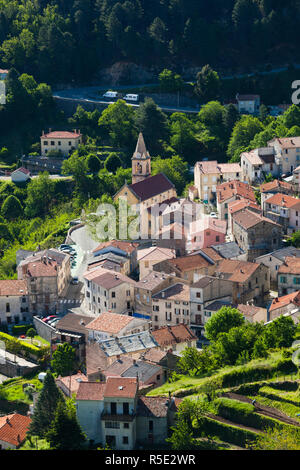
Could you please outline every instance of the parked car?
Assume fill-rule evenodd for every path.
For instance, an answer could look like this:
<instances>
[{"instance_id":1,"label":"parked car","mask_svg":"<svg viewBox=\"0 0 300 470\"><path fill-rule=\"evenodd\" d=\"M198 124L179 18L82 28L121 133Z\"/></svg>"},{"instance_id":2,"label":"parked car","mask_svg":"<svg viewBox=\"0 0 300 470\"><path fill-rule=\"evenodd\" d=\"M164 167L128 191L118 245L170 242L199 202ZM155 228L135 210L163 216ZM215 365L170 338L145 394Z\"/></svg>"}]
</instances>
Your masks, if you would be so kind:
<instances>
[{"instance_id":1,"label":"parked car","mask_svg":"<svg viewBox=\"0 0 300 470\"><path fill-rule=\"evenodd\" d=\"M58 317L55 315L51 315L49 316L48 316L44 318L43 319L44 322L48 323L49 321L50 320Z\"/></svg>"},{"instance_id":2,"label":"parked car","mask_svg":"<svg viewBox=\"0 0 300 470\"><path fill-rule=\"evenodd\" d=\"M80 282L79 281L78 277L73 277L71 281L71 284L76 285Z\"/></svg>"},{"instance_id":3,"label":"parked car","mask_svg":"<svg viewBox=\"0 0 300 470\"><path fill-rule=\"evenodd\" d=\"M51 326L55 326L55 324L61 319L57 317L57 318L52 319L47 322L47 324L49 324Z\"/></svg>"},{"instance_id":4,"label":"parked car","mask_svg":"<svg viewBox=\"0 0 300 470\"><path fill-rule=\"evenodd\" d=\"M211 218L218 218L217 214L215 212L211 212L210 215Z\"/></svg>"}]
</instances>

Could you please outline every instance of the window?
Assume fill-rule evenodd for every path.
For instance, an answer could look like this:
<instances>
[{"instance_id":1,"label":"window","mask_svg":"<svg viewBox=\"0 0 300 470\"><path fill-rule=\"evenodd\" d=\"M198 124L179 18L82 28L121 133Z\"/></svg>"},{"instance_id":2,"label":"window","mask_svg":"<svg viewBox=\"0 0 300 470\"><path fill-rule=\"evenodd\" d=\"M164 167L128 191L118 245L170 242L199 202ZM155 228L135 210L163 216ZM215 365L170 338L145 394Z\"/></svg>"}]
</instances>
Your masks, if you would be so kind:
<instances>
[{"instance_id":1,"label":"window","mask_svg":"<svg viewBox=\"0 0 300 470\"><path fill-rule=\"evenodd\" d=\"M123 414L129 414L129 403L125 402L124 404L123 402Z\"/></svg>"},{"instance_id":2,"label":"window","mask_svg":"<svg viewBox=\"0 0 300 470\"><path fill-rule=\"evenodd\" d=\"M126 294L127 297L130 296L130 290L128 290L127 289Z\"/></svg>"},{"instance_id":3,"label":"window","mask_svg":"<svg viewBox=\"0 0 300 470\"><path fill-rule=\"evenodd\" d=\"M8 303L6 303L6 312L10 312L10 304Z\"/></svg>"},{"instance_id":4,"label":"window","mask_svg":"<svg viewBox=\"0 0 300 470\"><path fill-rule=\"evenodd\" d=\"M61 146L61 141L58 141L58 145Z\"/></svg>"},{"instance_id":5,"label":"window","mask_svg":"<svg viewBox=\"0 0 300 470\"><path fill-rule=\"evenodd\" d=\"M160 380L160 375L157 375L156 379L159 380Z\"/></svg>"},{"instance_id":6,"label":"window","mask_svg":"<svg viewBox=\"0 0 300 470\"><path fill-rule=\"evenodd\" d=\"M51 141L51 146L54 146L55 144L55 142L53 141Z\"/></svg>"},{"instance_id":7,"label":"window","mask_svg":"<svg viewBox=\"0 0 300 470\"><path fill-rule=\"evenodd\" d=\"M117 406L115 402L112 402L110 403L111 407L110 405L111 409L111 414L115 415L116 413L117 415Z\"/></svg>"},{"instance_id":8,"label":"window","mask_svg":"<svg viewBox=\"0 0 300 470\"><path fill-rule=\"evenodd\" d=\"M44 146L47 146L48 145L48 141L44 141Z\"/></svg>"},{"instance_id":9,"label":"window","mask_svg":"<svg viewBox=\"0 0 300 470\"><path fill-rule=\"evenodd\" d=\"M149 420L149 431L153 431L153 421L151 420Z\"/></svg>"},{"instance_id":10,"label":"window","mask_svg":"<svg viewBox=\"0 0 300 470\"><path fill-rule=\"evenodd\" d=\"M295 276L294 280L294 284L299 285L300 283L300 278L296 278Z\"/></svg>"},{"instance_id":11,"label":"window","mask_svg":"<svg viewBox=\"0 0 300 470\"><path fill-rule=\"evenodd\" d=\"M115 292L112 292L111 295L112 298L115 298Z\"/></svg>"},{"instance_id":12,"label":"window","mask_svg":"<svg viewBox=\"0 0 300 470\"><path fill-rule=\"evenodd\" d=\"M155 316L154 319L157 323L158 321L158 316Z\"/></svg>"},{"instance_id":13,"label":"window","mask_svg":"<svg viewBox=\"0 0 300 470\"><path fill-rule=\"evenodd\" d=\"M286 277L284 276L280 276L280 283L281 283L285 284L286 282Z\"/></svg>"},{"instance_id":14,"label":"window","mask_svg":"<svg viewBox=\"0 0 300 470\"><path fill-rule=\"evenodd\" d=\"M129 429L129 423L124 423L124 427L125 429Z\"/></svg>"},{"instance_id":15,"label":"window","mask_svg":"<svg viewBox=\"0 0 300 470\"><path fill-rule=\"evenodd\" d=\"M123 444L128 444L129 440L128 442L128 436L123 436Z\"/></svg>"},{"instance_id":16,"label":"window","mask_svg":"<svg viewBox=\"0 0 300 470\"><path fill-rule=\"evenodd\" d=\"M120 423L118 422L106 421L105 424L105 428L119 429L120 427Z\"/></svg>"}]
</instances>

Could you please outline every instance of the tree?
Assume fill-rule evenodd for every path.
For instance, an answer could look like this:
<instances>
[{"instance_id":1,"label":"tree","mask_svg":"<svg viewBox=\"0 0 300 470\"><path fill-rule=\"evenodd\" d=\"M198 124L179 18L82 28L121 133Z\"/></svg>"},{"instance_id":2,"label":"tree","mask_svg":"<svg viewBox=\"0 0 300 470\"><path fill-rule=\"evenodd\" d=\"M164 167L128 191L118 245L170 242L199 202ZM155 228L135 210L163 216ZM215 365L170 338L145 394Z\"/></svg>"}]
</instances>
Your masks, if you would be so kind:
<instances>
[{"instance_id":1,"label":"tree","mask_svg":"<svg viewBox=\"0 0 300 470\"><path fill-rule=\"evenodd\" d=\"M119 147L131 147L136 136L134 128L134 111L132 106L127 105L124 100L118 100L117 102L110 104L107 108L103 110L98 122L100 132L105 137L109 137L113 145Z\"/></svg>"},{"instance_id":2,"label":"tree","mask_svg":"<svg viewBox=\"0 0 300 470\"><path fill-rule=\"evenodd\" d=\"M171 93L179 91L183 88L184 82L181 76L170 70L166 69L164 69L159 75L159 81L161 89L164 92Z\"/></svg>"},{"instance_id":3,"label":"tree","mask_svg":"<svg viewBox=\"0 0 300 470\"><path fill-rule=\"evenodd\" d=\"M258 118L251 116L247 115L243 115L239 121L235 124L229 143L227 151L227 156L231 157L231 161L240 161L240 154L245 147L249 146L250 142L254 139L255 135L262 131L263 131L264 127Z\"/></svg>"},{"instance_id":4,"label":"tree","mask_svg":"<svg viewBox=\"0 0 300 470\"><path fill-rule=\"evenodd\" d=\"M296 330L296 326L291 317L285 317L281 316L277 318L265 326L263 336L265 345L269 348L275 348L290 347L294 339Z\"/></svg>"},{"instance_id":5,"label":"tree","mask_svg":"<svg viewBox=\"0 0 300 470\"><path fill-rule=\"evenodd\" d=\"M58 401L62 398L62 394L57 387L52 373L48 370L46 375L44 381L43 387L38 398L34 413L30 424L29 431L30 434L39 436L40 438L44 438L55 416L55 413Z\"/></svg>"},{"instance_id":6,"label":"tree","mask_svg":"<svg viewBox=\"0 0 300 470\"><path fill-rule=\"evenodd\" d=\"M22 216L23 214L23 209L21 204L18 198L13 195L10 195L5 199L1 208L1 214L5 219L9 220L13 220L18 218Z\"/></svg>"},{"instance_id":7,"label":"tree","mask_svg":"<svg viewBox=\"0 0 300 470\"><path fill-rule=\"evenodd\" d=\"M57 348L53 354L53 358L51 362L51 366L55 372L59 375L64 376L71 374L73 372L75 365L75 349L67 343L62 343L64 344L59 344Z\"/></svg>"},{"instance_id":8,"label":"tree","mask_svg":"<svg viewBox=\"0 0 300 470\"><path fill-rule=\"evenodd\" d=\"M223 118L223 124L225 131L227 137L229 138L235 125L239 118L239 113L235 105L231 103L230 104L224 107Z\"/></svg>"},{"instance_id":9,"label":"tree","mask_svg":"<svg viewBox=\"0 0 300 470\"><path fill-rule=\"evenodd\" d=\"M149 150L150 154L153 153L157 154L160 149L161 149L160 140L164 141L168 139L169 133L168 123L166 115L162 111L155 103L151 98L146 98L144 102L139 107L135 112L134 122L138 132L142 132L146 143Z\"/></svg>"},{"instance_id":10,"label":"tree","mask_svg":"<svg viewBox=\"0 0 300 470\"><path fill-rule=\"evenodd\" d=\"M32 339L36 336L36 330L34 328L30 328L29 331L28 329L26 334L30 339L31 337L31 341L32 343Z\"/></svg>"},{"instance_id":11,"label":"tree","mask_svg":"<svg viewBox=\"0 0 300 470\"><path fill-rule=\"evenodd\" d=\"M214 365L213 357L210 353L208 348L204 348L201 352L195 347L189 347L184 350L178 362L178 367L185 373L191 375L198 375L202 373L206 372L212 369Z\"/></svg>"},{"instance_id":12,"label":"tree","mask_svg":"<svg viewBox=\"0 0 300 470\"><path fill-rule=\"evenodd\" d=\"M204 103L218 99L220 94L221 84L220 79L218 73L213 70L209 65L205 65L197 75L196 78L195 88L194 89L196 94L200 99L201 102Z\"/></svg>"},{"instance_id":13,"label":"tree","mask_svg":"<svg viewBox=\"0 0 300 470\"><path fill-rule=\"evenodd\" d=\"M152 175L163 173L175 184L178 194L181 194L185 187L188 181L188 166L186 162L181 159L178 155L173 156L173 157L165 159L158 157L152 160Z\"/></svg>"},{"instance_id":14,"label":"tree","mask_svg":"<svg viewBox=\"0 0 300 470\"><path fill-rule=\"evenodd\" d=\"M106 170L112 173L114 173L116 172L118 168L122 167L122 163L117 153L111 152L113 153L110 153L105 161L105 166Z\"/></svg>"},{"instance_id":15,"label":"tree","mask_svg":"<svg viewBox=\"0 0 300 470\"><path fill-rule=\"evenodd\" d=\"M167 442L171 443L173 450L192 450L195 446L195 441L193 437L193 432L189 428L188 424L184 421L181 421L177 423L176 427L172 427L171 430L173 431L171 437L166 439Z\"/></svg>"},{"instance_id":16,"label":"tree","mask_svg":"<svg viewBox=\"0 0 300 470\"><path fill-rule=\"evenodd\" d=\"M300 248L300 231L295 231L288 239L288 244L297 248Z\"/></svg>"},{"instance_id":17,"label":"tree","mask_svg":"<svg viewBox=\"0 0 300 470\"><path fill-rule=\"evenodd\" d=\"M53 450L78 450L86 440L86 436L81 429L77 419L74 405L73 404L74 411L71 410L69 404L69 410L64 400L60 399L57 405L54 417L49 429L46 433L46 438L49 442Z\"/></svg>"},{"instance_id":18,"label":"tree","mask_svg":"<svg viewBox=\"0 0 300 470\"><path fill-rule=\"evenodd\" d=\"M263 123L266 120L269 114L269 113L268 109L266 105L262 104L259 109L259 118Z\"/></svg>"},{"instance_id":19,"label":"tree","mask_svg":"<svg viewBox=\"0 0 300 470\"><path fill-rule=\"evenodd\" d=\"M88 170L94 174L98 172L99 171L101 167L101 163L99 159L96 155L92 154L89 154L87 157L87 164Z\"/></svg>"},{"instance_id":20,"label":"tree","mask_svg":"<svg viewBox=\"0 0 300 470\"><path fill-rule=\"evenodd\" d=\"M42 216L46 214L49 210L51 203L53 197L55 193L54 186L55 185L54 181L49 178L49 173L45 172L40 174L37 178L31 180L28 185L27 190L27 197L25 203L25 216L32 218L38 216Z\"/></svg>"},{"instance_id":21,"label":"tree","mask_svg":"<svg viewBox=\"0 0 300 470\"><path fill-rule=\"evenodd\" d=\"M243 315L237 309L229 307L222 307L219 311L214 314L208 321L205 326L205 336L212 342L217 340L218 336L222 333L226 333L230 331L230 329L243 325L245 321Z\"/></svg>"},{"instance_id":22,"label":"tree","mask_svg":"<svg viewBox=\"0 0 300 470\"><path fill-rule=\"evenodd\" d=\"M282 116L282 121L283 123L288 129L294 126L300 126L300 107L294 104L288 108Z\"/></svg>"}]
</instances>

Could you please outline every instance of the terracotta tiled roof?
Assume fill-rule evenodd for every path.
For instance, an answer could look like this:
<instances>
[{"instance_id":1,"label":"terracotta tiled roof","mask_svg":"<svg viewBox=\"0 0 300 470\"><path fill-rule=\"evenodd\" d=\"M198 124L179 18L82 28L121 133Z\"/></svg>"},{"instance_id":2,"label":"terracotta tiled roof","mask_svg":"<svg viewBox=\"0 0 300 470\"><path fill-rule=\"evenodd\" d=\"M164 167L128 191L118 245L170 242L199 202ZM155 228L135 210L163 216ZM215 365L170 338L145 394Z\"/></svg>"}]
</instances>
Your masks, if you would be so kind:
<instances>
[{"instance_id":1,"label":"terracotta tiled roof","mask_svg":"<svg viewBox=\"0 0 300 470\"><path fill-rule=\"evenodd\" d=\"M18 447L25 439L28 428L31 422L31 418L30 417L15 413L16 414L4 416L5 422L0 428L0 441L3 441ZM8 423L6 420L7 417Z\"/></svg>"},{"instance_id":2,"label":"terracotta tiled roof","mask_svg":"<svg viewBox=\"0 0 300 470\"><path fill-rule=\"evenodd\" d=\"M77 400L103 400L105 384L104 383L94 382L80 382L76 397Z\"/></svg>"},{"instance_id":3,"label":"terracotta tiled roof","mask_svg":"<svg viewBox=\"0 0 300 470\"><path fill-rule=\"evenodd\" d=\"M227 182L217 186L216 190L217 194L218 202L221 203L233 197L247 199L253 202L257 202L256 201L255 195L253 190L249 184L238 181L230 181L232 182Z\"/></svg>"},{"instance_id":4,"label":"terracotta tiled roof","mask_svg":"<svg viewBox=\"0 0 300 470\"><path fill-rule=\"evenodd\" d=\"M60 376L56 379L56 383L59 387L61 383L62 384L69 390L70 390L72 394L77 393L79 386L81 382L86 382L89 380L88 379L83 373L79 372L79 373L69 376L62 377Z\"/></svg>"},{"instance_id":5,"label":"terracotta tiled roof","mask_svg":"<svg viewBox=\"0 0 300 470\"><path fill-rule=\"evenodd\" d=\"M86 328L90 330L103 331L108 333L115 334L131 323L135 319L131 316L113 313L101 313L98 317L91 322L86 325Z\"/></svg>"},{"instance_id":6,"label":"terracotta tiled roof","mask_svg":"<svg viewBox=\"0 0 300 470\"><path fill-rule=\"evenodd\" d=\"M235 282L243 283L249 279L255 272L260 266L260 264L250 262L224 259L225 260L221 261L217 269L217 273L223 273L229 275L228 280Z\"/></svg>"},{"instance_id":7,"label":"terracotta tiled roof","mask_svg":"<svg viewBox=\"0 0 300 470\"><path fill-rule=\"evenodd\" d=\"M278 227L282 227L281 226L270 219L263 216L259 214L257 214L250 210L246 208L237 213L233 214L233 218L236 223L237 223L246 230L257 225L262 222L267 224L271 224Z\"/></svg>"},{"instance_id":8,"label":"terracotta tiled roof","mask_svg":"<svg viewBox=\"0 0 300 470\"><path fill-rule=\"evenodd\" d=\"M81 136L81 134L77 132L63 131L52 131L41 136L42 139L48 139L52 138L57 139L69 139L76 138Z\"/></svg>"},{"instance_id":9,"label":"terracotta tiled roof","mask_svg":"<svg viewBox=\"0 0 300 470\"><path fill-rule=\"evenodd\" d=\"M134 398L136 395L138 387L138 383L136 378L129 378L121 377L123 378L115 377L107 377L107 380L103 396L111 398L115 397L119 397Z\"/></svg>"},{"instance_id":10,"label":"terracotta tiled roof","mask_svg":"<svg viewBox=\"0 0 300 470\"><path fill-rule=\"evenodd\" d=\"M158 247L152 247L144 249L138 251L137 259L140 261L141 260L157 260L161 261L164 259L174 258L176 257L175 250L166 248Z\"/></svg>"},{"instance_id":11,"label":"terracotta tiled roof","mask_svg":"<svg viewBox=\"0 0 300 470\"><path fill-rule=\"evenodd\" d=\"M107 289L110 289L124 283L135 285L136 283L132 279L125 275L121 273L117 272L112 272L109 270L101 267L97 267L96 269L91 270L84 273L84 278L93 282L94 283Z\"/></svg>"},{"instance_id":12,"label":"terracotta tiled roof","mask_svg":"<svg viewBox=\"0 0 300 470\"><path fill-rule=\"evenodd\" d=\"M138 401L137 408L137 413L139 416L150 417L163 418L167 416L168 408L169 403L167 397L151 397L141 396Z\"/></svg>"},{"instance_id":13,"label":"terracotta tiled roof","mask_svg":"<svg viewBox=\"0 0 300 470\"><path fill-rule=\"evenodd\" d=\"M146 361L155 363L159 363L166 357L167 353L166 351L161 351L160 349L156 349L152 348L142 354L140 358Z\"/></svg>"},{"instance_id":14,"label":"terracotta tiled roof","mask_svg":"<svg viewBox=\"0 0 300 470\"><path fill-rule=\"evenodd\" d=\"M43 261L36 261L27 264L27 274L32 277L52 277L57 276L57 265L56 261L50 261L52 262L47 261L45 264Z\"/></svg>"},{"instance_id":15,"label":"terracotta tiled roof","mask_svg":"<svg viewBox=\"0 0 300 470\"><path fill-rule=\"evenodd\" d=\"M257 307L253 305L238 304L236 308L243 314L247 316L253 316L262 309L261 307ZM264 310L266 310L265 308Z\"/></svg>"},{"instance_id":16,"label":"terracotta tiled roof","mask_svg":"<svg viewBox=\"0 0 300 470\"><path fill-rule=\"evenodd\" d=\"M278 273L281 274L285 273L288 274L300 274L300 258L294 257L286 257L283 264L279 267Z\"/></svg>"},{"instance_id":17,"label":"terracotta tiled roof","mask_svg":"<svg viewBox=\"0 0 300 470\"><path fill-rule=\"evenodd\" d=\"M55 328L60 331L66 331L87 335L88 333L86 326L89 322L91 322L94 317L85 315L81 315L73 313L68 313L63 317L56 323Z\"/></svg>"},{"instance_id":18,"label":"terracotta tiled roof","mask_svg":"<svg viewBox=\"0 0 300 470\"><path fill-rule=\"evenodd\" d=\"M219 253L215 251L216 250L210 247L205 247L207 248L202 248L201 251L203 253L206 255L215 262L217 262L223 259L223 258Z\"/></svg>"},{"instance_id":19,"label":"terracotta tiled roof","mask_svg":"<svg viewBox=\"0 0 300 470\"><path fill-rule=\"evenodd\" d=\"M282 193L277 193L266 200L265 203L268 204L276 205L281 207L288 208L300 207L300 199L288 195L280 194Z\"/></svg>"},{"instance_id":20,"label":"terracotta tiled roof","mask_svg":"<svg viewBox=\"0 0 300 470\"><path fill-rule=\"evenodd\" d=\"M270 143L276 141L281 147L282 148L288 149L291 148L300 148L300 137L289 137L287 138L277 138L273 140L275 141L270 141Z\"/></svg>"},{"instance_id":21,"label":"terracotta tiled roof","mask_svg":"<svg viewBox=\"0 0 300 470\"><path fill-rule=\"evenodd\" d=\"M248 200L240 199L242 200L239 200L233 201L228 204L228 209L229 213L233 214L243 209L248 207L251 211L251 209L255 210L260 213L262 212L261 208L255 203Z\"/></svg>"},{"instance_id":22,"label":"terracotta tiled roof","mask_svg":"<svg viewBox=\"0 0 300 470\"><path fill-rule=\"evenodd\" d=\"M98 245L92 252L96 252L108 247L114 247L124 251L127 253L131 254L140 245L137 243L129 242L116 240L112 240L110 241L104 242Z\"/></svg>"},{"instance_id":23,"label":"terracotta tiled roof","mask_svg":"<svg viewBox=\"0 0 300 470\"><path fill-rule=\"evenodd\" d=\"M196 338L189 328L184 324L180 324L178 325L162 327L152 331L152 335L160 346L162 347L173 344L196 340Z\"/></svg>"},{"instance_id":24,"label":"terracotta tiled roof","mask_svg":"<svg viewBox=\"0 0 300 470\"><path fill-rule=\"evenodd\" d=\"M0 296L21 296L26 295L28 294L27 283L25 280L0 280Z\"/></svg>"},{"instance_id":25,"label":"terracotta tiled roof","mask_svg":"<svg viewBox=\"0 0 300 470\"><path fill-rule=\"evenodd\" d=\"M300 291L297 291L290 294L277 298L274 299L268 311L272 311L280 308L285 307L292 303L293 304L295 304L295 306L300 307Z\"/></svg>"},{"instance_id":26,"label":"terracotta tiled roof","mask_svg":"<svg viewBox=\"0 0 300 470\"><path fill-rule=\"evenodd\" d=\"M156 288L157 287L167 279L171 276L162 272L159 272L153 271L136 283L135 287L142 289L145 289L150 291Z\"/></svg>"},{"instance_id":27,"label":"terracotta tiled roof","mask_svg":"<svg viewBox=\"0 0 300 470\"><path fill-rule=\"evenodd\" d=\"M198 268L207 267L211 266L212 264L199 254L195 254L197 255L191 255L168 260L168 263L176 268L181 272Z\"/></svg>"},{"instance_id":28,"label":"terracotta tiled roof","mask_svg":"<svg viewBox=\"0 0 300 470\"><path fill-rule=\"evenodd\" d=\"M189 301L190 299L190 293L189 286L186 285L181 283L177 283L161 291L154 295L153 296L154 299L163 299L176 300Z\"/></svg>"},{"instance_id":29,"label":"terracotta tiled roof","mask_svg":"<svg viewBox=\"0 0 300 470\"><path fill-rule=\"evenodd\" d=\"M128 186L137 196L141 200L139 201L144 201L169 190L174 189L174 184L170 182L170 181L162 172L153 176L151 176L139 182L132 184Z\"/></svg>"},{"instance_id":30,"label":"terracotta tiled roof","mask_svg":"<svg viewBox=\"0 0 300 470\"><path fill-rule=\"evenodd\" d=\"M241 155L241 157L245 157L252 165L263 165L264 162L262 160L258 154L257 149L249 152L243 152Z\"/></svg>"},{"instance_id":31,"label":"terracotta tiled roof","mask_svg":"<svg viewBox=\"0 0 300 470\"><path fill-rule=\"evenodd\" d=\"M267 183L263 183L260 187L260 192L265 193L267 193L271 191L278 190L279 193L281 188L290 191L292 191L292 185L284 181L281 181L276 179L272 181Z\"/></svg>"},{"instance_id":32,"label":"terracotta tiled roof","mask_svg":"<svg viewBox=\"0 0 300 470\"><path fill-rule=\"evenodd\" d=\"M235 173L239 173L241 172L241 168L239 163L219 163L216 161L200 161L202 162L197 162L197 164L202 174L214 174Z\"/></svg>"}]
</instances>

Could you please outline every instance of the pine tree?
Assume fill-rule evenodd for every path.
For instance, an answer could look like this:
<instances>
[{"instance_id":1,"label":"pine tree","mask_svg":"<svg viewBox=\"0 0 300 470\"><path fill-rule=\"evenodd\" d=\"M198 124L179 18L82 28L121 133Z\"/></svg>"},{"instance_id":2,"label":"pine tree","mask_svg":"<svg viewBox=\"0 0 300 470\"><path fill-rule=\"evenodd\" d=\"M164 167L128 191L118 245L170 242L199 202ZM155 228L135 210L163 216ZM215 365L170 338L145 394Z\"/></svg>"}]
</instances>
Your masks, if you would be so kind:
<instances>
[{"instance_id":1,"label":"pine tree","mask_svg":"<svg viewBox=\"0 0 300 470\"><path fill-rule=\"evenodd\" d=\"M79 449L86 439L86 438L78 423L74 406L71 407L66 405L65 401L63 399L58 401L54 419L49 430L46 434L46 438L49 442L53 450L75 450Z\"/></svg>"},{"instance_id":2,"label":"pine tree","mask_svg":"<svg viewBox=\"0 0 300 470\"><path fill-rule=\"evenodd\" d=\"M54 377L50 371L47 371L47 374L44 380L44 384L39 396L36 406L29 429L29 434L39 436L40 438L44 438L54 418L57 405L59 399L63 399L62 395L55 383Z\"/></svg>"}]
</instances>

